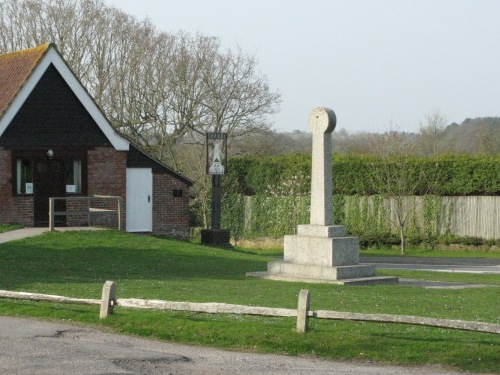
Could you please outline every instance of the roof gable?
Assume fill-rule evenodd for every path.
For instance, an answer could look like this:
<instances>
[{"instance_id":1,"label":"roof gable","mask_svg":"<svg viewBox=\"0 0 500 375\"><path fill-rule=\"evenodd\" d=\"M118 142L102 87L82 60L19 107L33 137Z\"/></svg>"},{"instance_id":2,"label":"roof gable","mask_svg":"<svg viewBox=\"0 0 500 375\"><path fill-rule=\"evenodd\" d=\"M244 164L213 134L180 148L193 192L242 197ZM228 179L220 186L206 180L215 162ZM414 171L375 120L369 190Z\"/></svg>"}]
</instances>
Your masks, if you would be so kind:
<instances>
[{"instance_id":1,"label":"roof gable","mask_svg":"<svg viewBox=\"0 0 500 375\"><path fill-rule=\"evenodd\" d=\"M139 147L131 143L129 152L127 154L127 168L152 168L154 173L167 173L184 182L189 186L193 186L193 181L175 171L152 156L144 151Z\"/></svg>"},{"instance_id":2,"label":"roof gable","mask_svg":"<svg viewBox=\"0 0 500 375\"><path fill-rule=\"evenodd\" d=\"M52 64L57 70L116 150L127 151L129 147L129 143L116 133L114 129L87 91L73 73L57 50L54 44L45 44L31 49L9 53L0 56L0 138L47 69Z\"/></svg>"},{"instance_id":3,"label":"roof gable","mask_svg":"<svg viewBox=\"0 0 500 375\"><path fill-rule=\"evenodd\" d=\"M113 146L102 131L53 65L51 64L40 79L12 120L0 138L0 147L15 149L21 149L52 148L56 147L65 148L79 148L108 147Z\"/></svg>"},{"instance_id":4,"label":"roof gable","mask_svg":"<svg viewBox=\"0 0 500 375\"><path fill-rule=\"evenodd\" d=\"M21 51L17 51L1 55L0 56L0 85L1 89L0 98L0 116L3 114L15 97L37 64L48 48L48 43L37 47Z\"/></svg>"}]
</instances>

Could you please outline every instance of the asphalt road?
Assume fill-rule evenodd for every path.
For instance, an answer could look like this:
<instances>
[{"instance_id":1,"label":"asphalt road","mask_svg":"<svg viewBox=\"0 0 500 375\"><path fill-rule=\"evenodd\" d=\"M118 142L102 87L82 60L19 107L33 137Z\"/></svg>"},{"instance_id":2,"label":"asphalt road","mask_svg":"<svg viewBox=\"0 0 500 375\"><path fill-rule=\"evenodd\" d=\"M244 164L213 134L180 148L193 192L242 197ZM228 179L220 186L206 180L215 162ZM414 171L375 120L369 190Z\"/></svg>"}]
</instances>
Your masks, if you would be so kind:
<instances>
[{"instance_id":1,"label":"asphalt road","mask_svg":"<svg viewBox=\"0 0 500 375\"><path fill-rule=\"evenodd\" d=\"M128 375L132 374L151 375L161 374L178 375L250 375L261 374L314 375L325 374L348 375L415 375L419 374L458 375L462 373L449 371L438 367L403 367L385 366L367 363L350 363L326 361L308 358L221 351L214 349L186 346L107 333L94 329L75 325L50 323L33 320L5 317L0 317L0 374L7 375L85 375Z\"/></svg>"},{"instance_id":2,"label":"asphalt road","mask_svg":"<svg viewBox=\"0 0 500 375\"><path fill-rule=\"evenodd\" d=\"M481 274L500 274L500 259L468 258L439 258L417 257L366 257L361 257L361 263L375 264L377 268L386 269L393 269L416 270L425 271L470 273Z\"/></svg>"}]
</instances>

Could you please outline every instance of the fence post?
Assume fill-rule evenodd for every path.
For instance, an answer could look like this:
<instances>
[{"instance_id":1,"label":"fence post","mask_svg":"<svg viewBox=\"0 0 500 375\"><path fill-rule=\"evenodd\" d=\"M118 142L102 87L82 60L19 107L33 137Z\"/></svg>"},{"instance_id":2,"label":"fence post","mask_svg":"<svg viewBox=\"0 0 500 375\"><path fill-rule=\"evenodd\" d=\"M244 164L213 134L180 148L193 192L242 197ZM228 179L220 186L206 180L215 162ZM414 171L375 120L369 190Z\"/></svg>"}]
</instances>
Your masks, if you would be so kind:
<instances>
[{"instance_id":1,"label":"fence post","mask_svg":"<svg viewBox=\"0 0 500 375\"><path fill-rule=\"evenodd\" d=\"M103 287L102 293L100 313L100 319L105 319L108 315L113 313L113 310L116 299L115 297L116 291L116 284L112 281L106 281Z\"/></svg>"},{"instance_id":2,"label":"fence post","mask_svg":"<svg viewBox=\"0 0 500 375\"><path fill-rule=\"evenodd\" d=\"M54 198L49 198L49 229L51 232L54 231L54 209L55 207L54 202Z\"/></svg>"},{"instance_id":3,"label":"fence post","mask_svg":"<svg viewBox=\"0 0 500 375\"><path fill-rule=\"evenodd\" d=\"M304 333L308 331L308 323L309 319L308 314L310 306L310 295L309 290L302 289L299 294L298 304L297 317L297 333Z\"/></svg>"},{"instance_id":4,"label":"fence post","mask_svg":"<svg viewBox=\"0 0 500 375\"><path fill-rule=\"evenodd\" d=\"M90 227L92 226L91 209L91 200L90 196L87 196L86 199L87 207L86 205L87 210L88 214L87 212L88 226Z\"/></svg>"},{"instance_id":5,"label":"fence post","mask_svg":"<svg viewBox=\"0 0 500 375\"><path fill-rule=\"evenodd\" d=\"M122 208L123 204L122 199L119 195L117 198L117 205L118 225L118 229L119 231L123 230L122 215Z\"/></svg>"}]
</instances>

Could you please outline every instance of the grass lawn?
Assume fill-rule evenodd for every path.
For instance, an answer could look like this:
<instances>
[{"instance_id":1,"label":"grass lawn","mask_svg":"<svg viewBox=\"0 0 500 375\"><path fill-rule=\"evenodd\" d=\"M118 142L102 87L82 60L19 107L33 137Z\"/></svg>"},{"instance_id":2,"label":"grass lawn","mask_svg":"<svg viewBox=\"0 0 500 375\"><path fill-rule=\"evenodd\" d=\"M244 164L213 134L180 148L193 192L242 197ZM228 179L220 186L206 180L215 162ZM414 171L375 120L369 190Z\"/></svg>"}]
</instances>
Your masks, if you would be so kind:
<instances>
[{"instance_id":1,"label":"grass lawn","mask_svg":"<svg viewBox=\"0 0 500 375\"><path fill-rule=\"evenodd\" d=\"M0 233L9 231L22 228L22 226L16 225L4 224L0 224Z\"/></svg>"},{"instance_id":2,"label":"grass lawn","mask_svg":"<svg viewBox=\"0 0 500 375\"><path fill-rule=\"evenodd\" d=\"M75 297L100 298L103 283L108 279L117 282L117 298L143 298L200 302L218 302L273 307L296 308L299 290L306 288L311 291L311 309L318 309L370 313L383 313L490 322L500 324L500 277L493 275L427 273L390 270L390 274L433 280L472 282L490 285L486 288L455 290L430 290L407 286L378 286L362 287L278 282L244 277L247 271L263 271L274 253L239 250L224 250L149 236L107 231L52 233L0 245L0 289L45 293ZM31 316L78 322L106 327L117 332L146 336L164 340L232 349L319 357L338 360L375 361L382 363L413 365L426 364L439 364L473 372L500 373L500 336L409 325L312 320L310 333L303 335L295 333L295 319L173 312L165 312L116 308L115 314L104 320L98 320L98 307L51 304L0 299L0 315Z\"/></svg>"}]
</instances>

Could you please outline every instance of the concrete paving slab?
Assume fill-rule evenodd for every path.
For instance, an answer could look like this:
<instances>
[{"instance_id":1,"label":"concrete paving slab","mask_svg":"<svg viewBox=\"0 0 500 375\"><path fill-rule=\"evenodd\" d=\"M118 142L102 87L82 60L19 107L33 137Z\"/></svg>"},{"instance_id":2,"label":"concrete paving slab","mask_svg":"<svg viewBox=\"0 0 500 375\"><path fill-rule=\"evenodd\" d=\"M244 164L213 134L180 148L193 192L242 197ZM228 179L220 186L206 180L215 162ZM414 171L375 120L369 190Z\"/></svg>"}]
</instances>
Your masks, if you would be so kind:
<instances>
[{"instance_id":1,"label":"concrete paving slab","mask_svg":"<svg viewBox=\"0 0 500 375\"><path fill-rule=\"evenodd\" d=\"M45 232L49 231L49 228L23 228L15 230L0 233L0 243L3 243L35 236L39 235Z\"/></svg>"},{"instance_id":2,"label":"concrete paving slab","mask_svg":"<svg viewBox=\"0 0 500 375\"><path fill-rule=\"evenodd\" d=\"M442 264L444 265L428 264L399 264L377 263L368 263L375 266L378 269L391 269L434 272L455 273L485 274L500 274L500 266L476 266L456 265Z\"/></svg>"},{"instance_id":3,"label":"concrete paving slab","mask_svg":"<svg viewBox=\"0 0 500 375\"><path fill-rule=\"evenodd\" d=\"M6 232L0 233L0 244L8 242L22 239L37 236L50 231L48 227L32 227L28 228L23 228ZM106 230L106 228L90 227L59 227L55 229L57 232L72 231L85 231Z\"/></svg>"},{"instance_id":4,"label":"concrete paving slab","mask_svg":"<svg viewBox=\"0 0 500 375\"><path fill-rule=\"evenodd\" d=\"M360 255L360 262L365 263L402 264L414 264L437 265L455 265L478 266L493 266L500 265L500 258L496 259L488 258L476 258L472 257L468 258L462 257L423 257L401 256L368 256Z\"/></svg>"}]
</instances>

